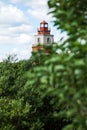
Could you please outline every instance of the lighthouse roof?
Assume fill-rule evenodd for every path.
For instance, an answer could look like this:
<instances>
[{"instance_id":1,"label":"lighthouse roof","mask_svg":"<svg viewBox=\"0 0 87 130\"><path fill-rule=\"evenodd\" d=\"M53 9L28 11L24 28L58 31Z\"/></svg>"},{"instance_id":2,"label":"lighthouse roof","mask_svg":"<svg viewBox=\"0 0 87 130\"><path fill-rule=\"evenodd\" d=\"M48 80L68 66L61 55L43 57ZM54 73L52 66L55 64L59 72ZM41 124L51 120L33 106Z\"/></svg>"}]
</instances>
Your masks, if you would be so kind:
<instances>
[{"instance_id":1,"label":"lighthouse roof","mask_svg":"<svg viewBox=\"0 0 87 130\"><path fill-rule=\"evenodd\" d=\"M43 24L49 24L44 20L40 23Z\"/></svg>"}]
</instances>

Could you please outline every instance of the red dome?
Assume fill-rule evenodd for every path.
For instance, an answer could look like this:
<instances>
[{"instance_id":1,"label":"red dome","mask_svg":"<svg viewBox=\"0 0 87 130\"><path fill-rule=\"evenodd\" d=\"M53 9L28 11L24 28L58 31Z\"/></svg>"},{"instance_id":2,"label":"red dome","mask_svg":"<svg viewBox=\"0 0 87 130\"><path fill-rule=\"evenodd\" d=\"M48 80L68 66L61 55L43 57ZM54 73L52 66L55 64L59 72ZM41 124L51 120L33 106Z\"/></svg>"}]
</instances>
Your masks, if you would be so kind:
<instances>
[{"instance_id":1,"label":"red dome","mask_svg":"<svg viewBox=\"0 0 87 130\"><path fill-rule=\"evenodd\" d=\"M44 19L40 24L48 24Z\"/></svg>"}]
</instances>

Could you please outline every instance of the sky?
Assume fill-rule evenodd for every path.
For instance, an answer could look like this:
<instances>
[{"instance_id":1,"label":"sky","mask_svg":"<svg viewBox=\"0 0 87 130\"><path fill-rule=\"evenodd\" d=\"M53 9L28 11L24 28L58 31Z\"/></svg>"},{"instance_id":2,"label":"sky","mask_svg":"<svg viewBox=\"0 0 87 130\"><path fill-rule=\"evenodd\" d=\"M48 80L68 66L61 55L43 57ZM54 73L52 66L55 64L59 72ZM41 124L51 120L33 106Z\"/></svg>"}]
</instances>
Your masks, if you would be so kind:
<instances>
[{"instance_id":1,"label":"sky","mask_svg":"<svg viewBox=\"0 0 87 130\"><path fill-rule=\"evenodd\" d=\"M61 34L60 30L57 30L56 27L52 26L55 24L51 21L53 21L53 17L50 15L48 15L49 10L50 11L47 5L47 0L0 0L0 61L1 61L6 58L6 57L10 55L14 55L17 54L17 58L20 60L24 59L28 59L31 56L32 46L34 43L34 35L37 34L37 28L39 28L40 24L43 20L47 21L49 25L49 28L51 28L51 34L55 35L54 36L54 40L55 42L59 41L60 38L66 34Z\"/></svg>"}]
</instances>

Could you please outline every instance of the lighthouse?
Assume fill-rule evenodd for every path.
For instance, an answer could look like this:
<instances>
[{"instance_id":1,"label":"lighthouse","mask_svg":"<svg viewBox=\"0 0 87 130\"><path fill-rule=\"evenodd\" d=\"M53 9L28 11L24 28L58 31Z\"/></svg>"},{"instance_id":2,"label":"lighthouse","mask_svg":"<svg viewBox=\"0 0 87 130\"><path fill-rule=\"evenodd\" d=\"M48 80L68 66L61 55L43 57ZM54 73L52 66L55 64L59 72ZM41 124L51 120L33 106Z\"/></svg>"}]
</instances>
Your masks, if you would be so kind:
<instances>
[{"instance_id":1,"label":"lighthouse","mask_svg":"<svg viewBox=\"0 0 87 130\"><path fill-rule=\"evenodd\" d=\"M52 44L52 43L54 40L53 36L54 37L50 32L51 32L51 31L48 26L48 24L44 19L40 24L40 26L37 30L37 35L34 36L35 40L35 41L32 47L32 51L34 52L38 50L39 49L43 49L44 45L47 46L53 45Z\"/></svg>"}]
</instances>

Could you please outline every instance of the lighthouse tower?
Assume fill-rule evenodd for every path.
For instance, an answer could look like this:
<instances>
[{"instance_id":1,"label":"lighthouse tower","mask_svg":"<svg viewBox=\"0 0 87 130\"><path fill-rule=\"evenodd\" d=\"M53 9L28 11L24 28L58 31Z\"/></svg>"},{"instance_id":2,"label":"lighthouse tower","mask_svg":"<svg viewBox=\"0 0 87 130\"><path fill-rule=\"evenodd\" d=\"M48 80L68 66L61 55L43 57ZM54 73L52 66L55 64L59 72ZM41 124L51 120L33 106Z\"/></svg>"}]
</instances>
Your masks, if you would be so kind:
<instances>
[{"instance_id":1,"label":"lighthouse tower","mask_svg":"<svg viewBox=\"0 0 87 130\"><path fill-rule=\"evenodd\" d=\"M37 31L37 35L33 36L35 37L35 42L33 46L32 47L32 51L34 52L38 50L39 49L43 49L44 44L45 45L50 46L53 41L54 41L53 37L54 36L50 34L51 31L48 27L48 23L46 21L42 21L40 24L39 30L38 28Z\"/></svg>"}]
</instances>

